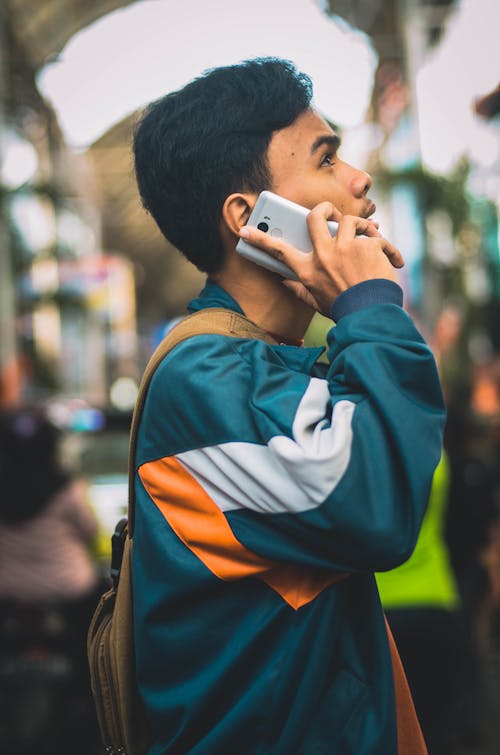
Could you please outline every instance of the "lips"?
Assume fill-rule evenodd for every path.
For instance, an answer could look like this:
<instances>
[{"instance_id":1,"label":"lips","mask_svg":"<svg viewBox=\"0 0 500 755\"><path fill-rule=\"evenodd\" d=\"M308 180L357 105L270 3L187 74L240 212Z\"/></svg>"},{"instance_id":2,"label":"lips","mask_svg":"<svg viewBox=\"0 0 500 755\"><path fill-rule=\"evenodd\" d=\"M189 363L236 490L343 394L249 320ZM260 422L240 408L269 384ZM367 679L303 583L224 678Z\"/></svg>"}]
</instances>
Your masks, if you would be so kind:
<instances>
[{"instance_id":1,"label":"lips","mask_svg":"<svg viewBox=\"0 0 500 755\"><path fill-rule=\"evenodd\" d=\"M374 202L370 202L366 210L365 209L364 218L368 218L373 215L376 210L376 206Z\"/></svg>"}]
</instances>

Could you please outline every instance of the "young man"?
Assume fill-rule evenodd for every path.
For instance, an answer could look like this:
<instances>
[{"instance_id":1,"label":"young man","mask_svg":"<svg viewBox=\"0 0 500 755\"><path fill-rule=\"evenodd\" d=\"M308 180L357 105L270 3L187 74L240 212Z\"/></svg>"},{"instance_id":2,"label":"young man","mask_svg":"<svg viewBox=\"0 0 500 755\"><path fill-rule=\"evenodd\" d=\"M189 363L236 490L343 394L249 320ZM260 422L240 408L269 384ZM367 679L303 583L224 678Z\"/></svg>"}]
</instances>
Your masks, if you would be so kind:
<instances>
[{"instance_id":1,"label":"young man","mask_svg":"<svg viewBox=\"0 0 500 755\"><path fill-rule=\"evenodd\" d=\"M311 106L311 80L284 60L260 59L210 72L150 106L137 129L134 143L137 178L143 201L163 232L193 263L210 275L206 286L189 310L220 306L244 314L264 331L264 339L212 335L196 336L177 346L160 366L152 382L139 433L136 482L137 504L133 571L137 677L155 737L150 753L310 755L314 753L376 755L425 752L397 660L392 651L372 572L393 568L408 558L414 547L440 452L444 410L433 357L401 305L403 293L395 281L395 268L403 265L401 254L381 236L370 218L375 208L369 197L370 176L345 164L337 154L339 138ZM308 256L245 225L260 190L269 189L312 210L307 219L314 249ZM240 257L234 247L243 236L292 267L300 281L288 282ZM336 321L328 336L329 367L316 364L322 350L301 348L302 337L316 309ZM338 235L332 240L325 221L339 220Z\"/></svg>"}]
</instances>

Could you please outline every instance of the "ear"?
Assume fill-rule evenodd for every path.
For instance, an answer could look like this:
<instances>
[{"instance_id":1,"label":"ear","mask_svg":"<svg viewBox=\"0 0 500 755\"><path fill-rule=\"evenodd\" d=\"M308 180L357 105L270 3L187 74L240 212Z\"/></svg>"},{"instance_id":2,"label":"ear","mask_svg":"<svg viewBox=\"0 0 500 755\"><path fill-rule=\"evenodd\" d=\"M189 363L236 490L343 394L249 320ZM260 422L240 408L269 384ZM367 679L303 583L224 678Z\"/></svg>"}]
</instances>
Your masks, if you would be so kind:
<instances>
[{"instance_id":1,"label":"ear","mask_svg":"<svg viewBox=\"0 0 500 755\"><path fill-rule=\"evenodd\" d=\"M251 193L235 193L228 196L225 201L222 210L222 220L224 224L233 234L238 235L240 228L244 226L248 219L257 199L257 194Z\"/></svg>"}]
</instances>

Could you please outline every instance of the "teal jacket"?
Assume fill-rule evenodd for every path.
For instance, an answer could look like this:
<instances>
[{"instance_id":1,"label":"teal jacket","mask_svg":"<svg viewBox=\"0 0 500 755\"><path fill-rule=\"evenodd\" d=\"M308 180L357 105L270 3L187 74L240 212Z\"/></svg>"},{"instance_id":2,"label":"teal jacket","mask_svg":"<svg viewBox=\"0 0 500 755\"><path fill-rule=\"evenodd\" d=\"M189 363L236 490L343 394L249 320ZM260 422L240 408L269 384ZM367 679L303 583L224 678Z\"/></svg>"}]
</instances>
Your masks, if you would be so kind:
<instances>
[{"instance_id":1,"label":"teal jacket","mask_svg":"<svg viewBox=\"0 0 500 755\"><path fill-rule=\"evenodd\" d=\"M434 358L401 305L401 289L389 281L375 281L352 288L336 300L332 313L338 324L328 332L328 365L316 363L322 350L267 344L262 341L216 335L198 335L178 345L163 361L152 380L139 431L136 464L137 505L133 560L136 661L139 686L156 738L149 755L172 753L200 755L316 755L392 755L398 752L393 675L385 625L373 571L394 568L411 555L425 510L434 469L440 457L444 409ZM242 311L227 293L210 281L190 310L216 306Z\"/></svg>"}]
</instances>

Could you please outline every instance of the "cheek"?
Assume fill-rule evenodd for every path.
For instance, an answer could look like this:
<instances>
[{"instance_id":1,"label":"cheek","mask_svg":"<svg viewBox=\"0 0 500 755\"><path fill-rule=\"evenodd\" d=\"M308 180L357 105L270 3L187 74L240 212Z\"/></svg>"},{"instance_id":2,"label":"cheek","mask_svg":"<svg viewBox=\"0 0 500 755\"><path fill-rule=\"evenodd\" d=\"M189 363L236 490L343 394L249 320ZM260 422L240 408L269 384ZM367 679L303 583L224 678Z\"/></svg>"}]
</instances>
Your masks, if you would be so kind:
<instances>
[{"instance_id":1,"label":"cheek","mask_svg":"<svg viewBox=\"0 0 500 755\"><path fill-rule=\"evenodd\" d=\"M288 181L281 182L274 190L286 198L307 208L311 209L317 204L325 199L324 192L318 191L317 185L313 182L309 182L299 176L295 175Z\"/></svg>"},{"instance_id":2,"label":"cheek","mask_svg":"<svg viewBox=\"0 0 500 755\"><path fill-rule=\"evenodd\" d=\"M351 206L352 196L342 182L334 178L330 185L329 198L336 207L344 214L348 213Z\"/></svg>"}]
</instances>

